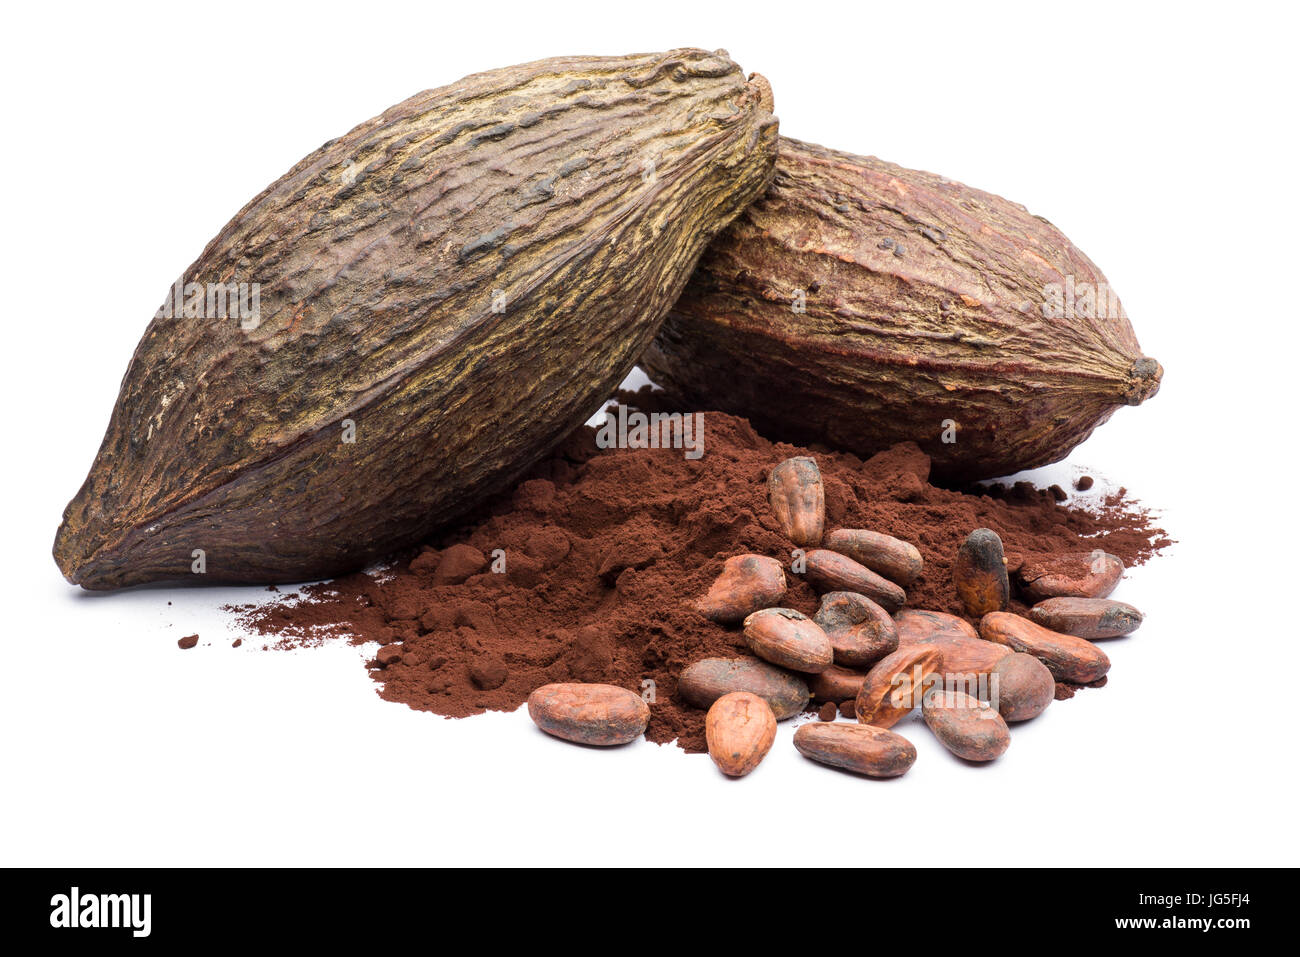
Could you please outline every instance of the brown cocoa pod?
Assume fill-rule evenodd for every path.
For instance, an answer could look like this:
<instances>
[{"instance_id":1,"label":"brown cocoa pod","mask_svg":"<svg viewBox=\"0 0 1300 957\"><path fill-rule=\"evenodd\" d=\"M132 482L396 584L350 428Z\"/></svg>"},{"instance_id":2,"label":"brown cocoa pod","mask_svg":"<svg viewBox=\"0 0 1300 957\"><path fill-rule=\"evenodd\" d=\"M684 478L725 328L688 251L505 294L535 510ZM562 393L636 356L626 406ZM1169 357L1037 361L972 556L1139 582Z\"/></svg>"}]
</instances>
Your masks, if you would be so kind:
<instances>
[{"instance_id":1,"label":"brown cocoa pod","mask_svg":"<svg viewBox=\"0 0 1300 957\"><path fill-rule=\"evenodd\" d=\"M628 743L644 733L650 716L649 705L635 692L609 684L557 683L538 688L529 696L527 704L530 717L543 731L566 740L587 745L612 746Z\"/></svg>"},{"instance_id":2,"label":"brown cocoa pod","mask_svg":"<svg viewBox=\"0 0 1300 957\"><path fill-rule=\"evenodd\" d=\"M770 189L712 243L641 364L653 380L695 408L712 408L748 417L761 434L806 445L818 442L866 457L903 441L916 441L931 458L936 477L968 480L1001 476L1060 460L1120 406L1138 404L1156 393L1162 373L1159 363L1143 355L1127 318L1099 270L1051 224L1011 202L938 176L782 137L775 178Z\"/></svg>"},{"instance_id":3,"label":"brown cocoa pod","mask_svg":"<svg viewBox=\"0 0 1300 957\"><path fill-rule=\"evenodd\" d=\"M883 728L891 727L921 703L921 697L929 687L941 681L944 665L941 651L931 646L922 645L901 648L875 664L865 677L857 695L856 713L859 722Z\"/></svg>"},{"instance_id":4,"label":"brown cocoa pod","mask_svg":"<svg viewBox=\"0 0 1300 957\"><path fill-rule=\"evenodd\" d=\"M804 554L805 577L819 592L842 591L856 592L865 596L892 614L900 609L907 599L903 589L845 555L825 549L813 549Z\"/></svg>"},{"instance_id":5,"label":"brown cocoa pod","mask_svg":"<svg viewBox=\"0 0 1300 957\"><path fill-rule=\"evenodd\" d=\"M765 662L750 658L710 658L695 662L682 671L678 678L677 691L688 703L707 710L719 697L736 692L750 692L764 699L779 721L803 712L811 696L808 685L799 677Z\"/></svg>"},{"instance_id":6,"label":"brown cocoa pod","mask_svg":"<svg viewBox=\"0 0 1300 957\"><path fill-rule=\"evenodd\" d=\"M898 638L894 621L884 609L864 596L853 592L831 592L822 596L819 608L814 619L830 639L835 663L854 668L865 668L898 648Z\"/></svg>"},{"instance_id":7,"label":"brown cocoa pod","mask_svg":"<svg viewBox=\"0 0 1300 957\"><path fill-rule=\"evenodd\" d=\"M998 711L1007 722L1018 722L1031 719L1042 713L1054 699L1055 689L1055 680L1049 669L1037 657L1015 651L999 661L990 676L990 703L995 696ZM996 677L996 685L991 684Z\"/></svg>"},{"instance_id":8,"label":"brown cocoa pod","mask_svg":"<svg viewBox=\"0 0 1300 957\"><path fill-rule=\"evenodd\" d=\"M1108 672L1111 663L1105 653L1084 639L1050 630L1020 616L1005 612L996 612L985 615L980 624L980 633L987 640L1006 645L1018 652L1032 655L1044 663L1057 681L1085 684L1098 680Z\"/></svg>"},{"instance_id":9,"label":"brown cocoa pod","mask_svg":"<svg viewBox=\"0 0 1300 957\"><path fill-rule=\"evenodd\" d=\"M785 460L772 469L769 478L769 501L783 532L798 547L816 546L821 543L824 527L825 509L824 490L819 468L812 457L801 456Z\"/></svg>"},{"instance_id":10,"label":"brown cocoa pod","mask_svg":"<svg viewBox=\"0 0 1300 957\"><path fill-rule=\"evenodd\" d=\"M1143 621L1143 614L1132 605L1108 599L1072 598L1062 597L1048 599L1035 605L1029 612L1030 619L1048 629L1090 640L1125 636L1137 630Z\"/></svg>"},{"instance_id":11,"label":"brown cocoa pod","mask_svg":"<svg viewBox=\"0 0 1300 957\"><path fill-rule=\"evenodd\" d=\"M802 755L819 763L872 777L891 778L904 774L915 763L916 753L914 746L903 736L885 729L861 724L835 723L808 723L797 728L794 735L794 744Z\"/></svg>"},{"instance_id":12,"label":"brown cocoa pod","mask_svg":"<svg viewBox=\"0 0 1300 957\"><path fill-rule=\"evenodd\" d=\"M763 698L748 692L734 692L721 697L710 707L706 716L705 731L708 752L719 770L728 776L741 777L753 771L771 749L777 730L777 720L771 708Z\"/></svg>"},{"instance_id":13,"label":"brown cocoa pod","mask_svg":"<svg viewBox=\"0 0 1300 957\"><path fill-rule=\"evenodd\" d=\"M881 533L863 529L838 529L829 533L824 540L825 548L841 553L904 588L909 585L919 577L923 569L923 559L918 549L910 543Z\"/></svg>"},{"instance_id":14,"label":"brown cocoa pod","mask_svg":"<svg viewBox=\"0 0 1300 957\"><path fill-rule=\"evenodd\" d=\"M974 627L964 620L944 613L908 609L899 613L895 618L900 647L930 646L942 651L945 675L988 674L1004 658L1013 653L1009 648L980 638Z\"/></svg>"},{"instance_id":15,"label":"brown cocoa pod","mask_svg":"<svg viewBox=\"0 0 1300 957\"><path fill-rule=\"evenodd\" d=\"M927 692L922 701L922 712L925 722L941 743L955 755L969 761L985 762L993 760L1005 753L1010 743L1009 729L1001 715L988 704L959 691L934 689Z\"/></svg>"},{"instance_id":16,"label":"brown cocoa pod","mask_svg":"<svg viewBox=\"0 0 1300 957\"><path fill-rule=\"evenodd\" d=\"M630 370L680 291L708 240L765 188L775 159L776 135L769 87L718 52L679 50L626 57L564 57L483 73L415 96L322 146L246 206L204 250L148 327L132 358L95 464L66 511L53 548L56 561L69 581L98 590L176 578L210 582L290 582L337 576L420 540L514 482L582 423ZM227 316L240 284L259 292L253 318ZM203 550L203 578L194 576L195 550Z\"/></svg>"},{"instance_id":17,"label":"brown cocoa pod","mask_svg":"<svg viewBox=\"0 0 1300 957\"><path fill-rule=\"evenodd\" d=\"M832 665L816 675L809 676L808 685L813 700L819 702L843 702L850 699L855 701L866 676L866 671L847 668L837 665Z\"/></svg>"},{"instance_id":18,"label":"brown cocoa pod","mask_svg":"<svg viewBox=\"0 0 1300 957\"><path fill-rule=\"evenodd\" d=\"M750 648L757 656L778 666L805 673L817 673L832 665L833 650L829 639L823 630L811 619L796 610L785 608L767 608L754 613L745 619L743 629L745 639Z\"/></svg>"},{"instance_id":19,"label":"brown cocoa pod","mask_svg":"<svg viewBox=\"0 0 1300 957\"><path fill-rule=\"evenodd\" d=\"M723 571L696 606L708 619L722 623L740 622L755 611L778 604L788 588L783 567L779 560L763 555L745 554L726 559Z\"/></svg>"},{"instance_id":20,"label":"brown cocoa pod","mask_svg":"<svg viewBox=\"0 0 1300 957\"><path fill-rule=\"evenodd\" d=\"M1029 561L1021 566L1016 575L1021 593L1028 602L1036 602L1056 597L1104 598L1113 591L1123 575L1124 565L1121 559L1098 549L1091 552L1082 552Z\"/></svg>"},{"instance_id":21,"label":"brown cocoa pod","mask_svg":"<svg viewBox=\"0 0 1300 957\"><path fill-rule=\"evenodd\" d=\"M1001 539L996 532L986 528L973 531L959 548L953 575L957 595L967 613L972 617L980 617L991 612L1005 610L1010 600L1010 588Z\"/></svg>"}]
</instances>

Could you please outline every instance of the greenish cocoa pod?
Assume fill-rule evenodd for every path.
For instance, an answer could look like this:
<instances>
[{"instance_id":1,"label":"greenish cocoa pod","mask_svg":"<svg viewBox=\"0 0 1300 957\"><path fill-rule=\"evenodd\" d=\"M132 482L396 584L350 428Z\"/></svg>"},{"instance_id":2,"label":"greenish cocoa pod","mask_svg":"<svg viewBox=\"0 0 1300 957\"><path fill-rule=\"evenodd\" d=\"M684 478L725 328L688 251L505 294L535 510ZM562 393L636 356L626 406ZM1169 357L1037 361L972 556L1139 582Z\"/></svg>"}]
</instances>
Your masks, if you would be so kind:
<instances>
[{"instance_id":1,"label":"greenish cocoa pod","mask_svg":"<svg viewBox=\"0 0 1300 957\"><path fill-rule=\"evenodd\" d=\"M809 688L803 679L771 664L752 658L709 658L692 663L683 670L678 679L677 693L689 703L701 709L708 709L717 700L725 695L737 692L747 692L755 694L767 701L778 720L784 720L802 712L808 703L810 696Z\"/></svg>"},{"instance_id":2,"label":"greenish cocoa pod","mask_svg":"<svg viewBox=\"0 0 1300 957\"><path fill-rule=\"evenodd\" d=\"M794 734L794 746L807 758L826 765L876 778L888 778L900 776L910 769L916 758L915 748L905 737L882 728L859 724L818 722L801 725Z\"/></svg>"},{"instance_id":3,"label":"greenish cocoa pod","mask_svg":"<svg viewBox=\"0 0 1300 957\"><path fill-rule=\"evenodd\" d=\"M936 476L961 480L996 477L1060 460L1121 406L1138 404L1156 393L1163 372L1158 362L1143 355L1125 312L1099 269L1048 221L1005 199L937 175L782 137L773 187L713 242L641 364L653 379L692 408L711 408L746 416L763 434L805 445L820 443L865 457L905 441L916 441L932 459Z\"/></svg>"},{"instance_id":4,"label":"greenish cocoa pod","mask_svg":"<svg viewBox=\"0 0 1300 957\"><path fill-rule=\"evenodd\" d=\"M558 58L482 73L408 99L309 155L252 201L209 243L149 325L130 362L100 450L85 483L65 511L53 554L66 578L89 589L108 589L154 581L291 582L342 574L420 540L515 481L600 406L645 349L710 239L764 190L772 175L777 137L769 84L750 78L723 53L684 49L635 56ZM248 289L242 312L227 301Z\"/></svg>"}]
</instances>

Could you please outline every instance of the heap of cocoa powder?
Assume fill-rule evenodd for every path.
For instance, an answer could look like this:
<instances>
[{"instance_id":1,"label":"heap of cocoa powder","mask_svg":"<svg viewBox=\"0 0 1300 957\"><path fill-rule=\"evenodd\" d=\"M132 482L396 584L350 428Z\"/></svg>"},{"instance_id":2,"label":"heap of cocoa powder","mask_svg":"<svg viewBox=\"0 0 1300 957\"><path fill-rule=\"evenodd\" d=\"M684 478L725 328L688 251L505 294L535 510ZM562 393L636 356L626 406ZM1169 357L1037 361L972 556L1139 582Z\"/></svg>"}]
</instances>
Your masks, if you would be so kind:
<instances>
[{"instance_id":1,"label":"heap of cocoa powder","mask_svg":"<svg viewBox=\"0 0 1300 957\"><path fill-rule=\"evenodd\" d=\"M914 543L925 557L924 575L908 589L908 607L961 614L950 575L957 548L973 528L990 527L1002 537L1012 569L1022 560L1102 548L1132 567L1170 543L1144 511L1118 493L1091 510L1063 505L1052 492L1021 485L1010 488L951 490L929 484L929 459L913 444L900 445L868 460L766 441L744 419L705 413L702 458L691 459L680 449L596 449L594 429L580 429L511 494L482 509L467 523L375 574L359 573L304 589L303 597L237 608L246 626L284 648L335 638L383 646L369 666L383 698L451 717L518 708L539 685L564 681L604 682L655 694L647 738L704 751L703 712L676 698L677 674L699 658L748 654L739 627L711 623L692 607L731 556L747 552L767 554L789 563L789 543L778 530L767 501L767 471L791 455L815 455L824 481L828 528L871 528ZM814 590L795 575L783 604L811 615L818 608Z\"/></svg>"}]
</instances>

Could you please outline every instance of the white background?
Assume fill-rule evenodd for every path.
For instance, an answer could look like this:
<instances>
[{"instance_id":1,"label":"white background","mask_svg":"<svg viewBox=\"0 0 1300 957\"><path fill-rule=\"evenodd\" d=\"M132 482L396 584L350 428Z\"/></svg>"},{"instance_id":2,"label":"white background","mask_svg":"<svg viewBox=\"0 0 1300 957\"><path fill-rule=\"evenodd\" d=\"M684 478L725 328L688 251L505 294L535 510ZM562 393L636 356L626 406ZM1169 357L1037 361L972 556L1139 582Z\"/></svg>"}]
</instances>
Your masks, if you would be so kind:
<instances>
[{"instance_id":1,"label":"white background","mask_svg":"<svg viewBox=\"0 0 1300 957\"><path fill-rule=\"evenodd\" d=\"M1296 704L1296 343L1295 14L1284 5L792 3L365 3L162 5L156 8L23 6L7 12L3 126L5 362L3 380L3 645L0 651L0 863L41 865L466 863L733 864L1295 864ZM1110 682L1013 729L1013 747L993 767L971 768L950 757L919 723L902 726L921 755L904 779L877 783L817 767L796 755L786 723L768 760L745 781L724 781L707 759L644 743L600 753L545 738L520 711L455 722L380 701L353 647L283 654L229 646L236 634L220 604L265 596L259 589L153 589L99 597L66 585L49 555L56 523L91 462L129 356L168 286L243 203L321 143L415 92L484 69L557 54L638 52L689 45L723 49L772 81L783 133L937 172L1016 200L1052 220L1099 264L1122 297L1145 350L1166 366L1163 392L1142 409L1125 409L1050 476L1089 470L1121 482L1162 515L1179 546L1126 580L1116 595L1148 613L1138 635L1105 646L1114 663ZM174 639L197 630L202 646L181 653Z\"/></svg>"}]
</instances>

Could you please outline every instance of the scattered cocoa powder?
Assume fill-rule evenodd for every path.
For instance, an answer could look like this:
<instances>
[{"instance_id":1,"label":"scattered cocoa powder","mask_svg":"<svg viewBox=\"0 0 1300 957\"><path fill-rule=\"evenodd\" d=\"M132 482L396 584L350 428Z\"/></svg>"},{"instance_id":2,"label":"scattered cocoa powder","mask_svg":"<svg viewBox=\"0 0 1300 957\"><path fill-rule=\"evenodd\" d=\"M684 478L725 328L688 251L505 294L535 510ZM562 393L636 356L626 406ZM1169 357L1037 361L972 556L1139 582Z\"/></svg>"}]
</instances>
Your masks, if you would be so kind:
<instances>
[{"instance_id":1,"label":"scattered cocoa powder","mask_svg":"<svg viewBox=\"0 0 1300 957\"><path fill-rule=\"evenodd\" d=\"M652 697L649 741L674 741L690 752L705 751L704 712L676 698L677 674L699 658L747 654L739 626L713 623L692 607L733 555L751 551L788 562L792 545L782 536L767 501L768 470L792 455L815 455L824 481L828 530L843 526L875 529L914 543L925 557L924 573L908 589L908 606L962 614L950 577L958 546L973 528L993 528L1019 561L1100 547L1134 566L1171 543L1146 512L1117 493L1090 511L1058 504L1051 492L1025 484L948 489L929 484L929 459L913 444L899 445L864 462L853 455L809 450L765 440L743 419L705 412L703 457L692 461L679 449L597 450L592 429L580 429L510 494L486 506L459 527L374 574L360 573L304 588L302 594L235 608L248 630L272 638L271 647L298 647L336 638L382 645L371 671L383 698L450 717L517 708L541 684L576 680L612 683ZM819 604L812 588L795 575L783 604L812 616Z\"/></svg>"},{"instance_id":2,"label":"scattered cocoa powder","mask_svg":"<svg viewBox=\"0 0 1300 957\"><path fill-rule=\"evenodd\" d=\"M827 722L834 721L838 715L839 709L837 705L832 702L825 702L818 712L818 716L821 721Z\"/></svg>"}]
</instances>

